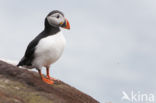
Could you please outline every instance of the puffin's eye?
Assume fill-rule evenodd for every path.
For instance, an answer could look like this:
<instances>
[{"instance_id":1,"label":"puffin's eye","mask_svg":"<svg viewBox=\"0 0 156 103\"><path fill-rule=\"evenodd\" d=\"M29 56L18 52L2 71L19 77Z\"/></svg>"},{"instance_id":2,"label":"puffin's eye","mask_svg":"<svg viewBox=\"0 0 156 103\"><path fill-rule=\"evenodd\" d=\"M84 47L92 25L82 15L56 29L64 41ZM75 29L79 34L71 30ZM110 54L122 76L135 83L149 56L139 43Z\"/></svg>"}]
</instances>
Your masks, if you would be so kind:
<instances>
[{"instance_id":1,"label":"puffin's eye","mask_svg":"<svg viewBox=\"0 0 156 103\"><path fill-rule=\"evenodd\" d=\"M56 18L59 18L60 16L58 14Z\"/></svg>"}]
</instances>

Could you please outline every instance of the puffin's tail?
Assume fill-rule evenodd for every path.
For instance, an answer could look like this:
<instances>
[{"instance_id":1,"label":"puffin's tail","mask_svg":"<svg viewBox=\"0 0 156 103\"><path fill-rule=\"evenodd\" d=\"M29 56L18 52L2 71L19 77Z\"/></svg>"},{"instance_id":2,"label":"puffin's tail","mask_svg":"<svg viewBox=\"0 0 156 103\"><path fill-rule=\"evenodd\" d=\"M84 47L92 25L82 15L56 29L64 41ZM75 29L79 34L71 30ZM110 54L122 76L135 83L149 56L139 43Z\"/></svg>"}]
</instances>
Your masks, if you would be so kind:
<instances>
[{"instance_id":1,"label":"puffin's tail","mask_svg":"<svg viewBox=\"0 0 156 103\"><path fill-rule=\"evenodd\" d=\"M26 66L30 66L30 64L28 60L26 59L28 58L23 57L20 61L16 66L19 67L20 66L24 66L25 65Z\"/></svg>"},{"instance_id":2,"label":"puffin's tail","mask_svg":"<svg viewBox=\"0 0 156 103\"><path fill-rule=\"evenodd\" d=\"M17 67L21 66L20 63L20 62L16 65Z\"/></svg>"},{"instance_id":3,"label":"puffin's tail","mask_svg":"<svg viewBox=\"0 0 156 103\"><path fill-rule=\"evenodd\" d=\"M23 57L16 66L19 67L19 66L23 66L25 58L24 60L24 57Z\"/></svg>"}]
</instances>

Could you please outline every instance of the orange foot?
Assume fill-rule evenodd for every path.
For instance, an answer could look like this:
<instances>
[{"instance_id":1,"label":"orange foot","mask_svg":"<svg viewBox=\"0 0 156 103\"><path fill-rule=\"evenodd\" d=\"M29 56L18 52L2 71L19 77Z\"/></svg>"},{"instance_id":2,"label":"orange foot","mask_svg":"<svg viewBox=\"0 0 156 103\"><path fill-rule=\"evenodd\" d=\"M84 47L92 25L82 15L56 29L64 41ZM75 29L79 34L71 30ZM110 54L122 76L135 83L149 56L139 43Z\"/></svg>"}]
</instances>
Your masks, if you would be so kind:
<instances>
[{"instance_id":1,"label":"orange foot","mask_svg":"<svg viewBox=\"0 0 156 103\"><path fill-rule=\"evenodd\" d=\"M43 77L42 78L42 79L45 83L53 85L51 84L55 84L53 83L55 82L49 79L47 79Z\"/></svg>"},{"instance_id":2,"label":"orange foot","mask_svg":"<svg viewBox=\"0 0 156 103\"><path fill-rule=\"evenodd\" d=\"M47 76L47 79L49 79L53 81L54 81L58 80L54 78L53 77Z\"/></svg>"}]
</instances>

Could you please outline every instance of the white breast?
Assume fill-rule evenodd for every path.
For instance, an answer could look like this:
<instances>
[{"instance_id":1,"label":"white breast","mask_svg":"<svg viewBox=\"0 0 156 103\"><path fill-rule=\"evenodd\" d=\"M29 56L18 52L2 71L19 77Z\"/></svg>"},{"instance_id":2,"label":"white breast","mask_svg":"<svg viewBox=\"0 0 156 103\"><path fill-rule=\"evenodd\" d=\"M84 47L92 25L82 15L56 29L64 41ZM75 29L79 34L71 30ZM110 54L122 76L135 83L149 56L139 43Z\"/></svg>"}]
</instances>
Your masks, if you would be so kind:
<instances>
[{"instance_id":1,"label":"white breast","mask_svg":"<svg viewBox=\"0 0 156 103\"><path fill-rule=\"evenodd\" d=\"M45 38L41 39L36 47L35 52L35 58L32 64L33 64L34 67L41 68L43 66L48 66L58 60L63 52L65 45L65 39L62 33L63 32L60 32L55 35L49 36Z\"/></svg>"}]
</instances>

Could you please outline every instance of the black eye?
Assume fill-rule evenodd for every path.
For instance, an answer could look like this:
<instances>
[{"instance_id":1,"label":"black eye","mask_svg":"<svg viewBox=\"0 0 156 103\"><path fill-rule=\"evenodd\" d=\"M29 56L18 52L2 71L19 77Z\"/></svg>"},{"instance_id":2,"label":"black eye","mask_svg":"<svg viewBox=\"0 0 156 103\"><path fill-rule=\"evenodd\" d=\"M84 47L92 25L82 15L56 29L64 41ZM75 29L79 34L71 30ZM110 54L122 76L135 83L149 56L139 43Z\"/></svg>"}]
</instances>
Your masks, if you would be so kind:
<instances>
[{"instance_id":1,"label":"black eye","mask_svg":"<svg viewBox=\"0 0 156 103\"><path fill-rule=\"evenodd\" d=\"M57 19L58 18L61 16L57 15Z\"/></svg>"}]
</instances>

